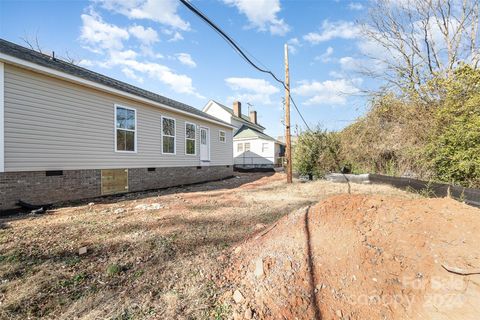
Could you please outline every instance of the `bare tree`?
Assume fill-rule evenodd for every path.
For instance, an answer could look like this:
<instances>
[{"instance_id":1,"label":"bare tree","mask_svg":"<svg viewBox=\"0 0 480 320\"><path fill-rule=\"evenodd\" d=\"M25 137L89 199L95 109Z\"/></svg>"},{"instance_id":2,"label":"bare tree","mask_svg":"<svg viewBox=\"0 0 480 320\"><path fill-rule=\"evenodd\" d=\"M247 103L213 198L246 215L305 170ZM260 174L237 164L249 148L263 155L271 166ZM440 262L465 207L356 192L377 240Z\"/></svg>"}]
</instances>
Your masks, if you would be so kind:
<instances>
[{"instance_id":1,"label":"bare tree","mask_svg":"<svg viewBox=\"0 0 480 320\"><path fill-rule=\"evenodd\" d=\"M21 40L31 49L38 52L43 54L47 54L45 50L43 50L43 49L38 38L38 32L36 32L34 36L32 36L25 34L25 36L21 37ZM65 50L65 54L62 56L58 56L57 59L60 59L71 64L78 65L81 59L77 58L76 58L67 50ZM54 56L54 52L52 50L51 54L53 58Z\"/></svg>"},{"instance_id":2,"label":"bare tree","mask_svg":"<svg viewBox=\"0 0 480 320\"><path fill-rule=\"evenodd\" d=\"M72 56L68 50L66 50L65 53L65 55L61 57L61 59L71 64L78 65L80 60Z\"/></svg>"},{"instance_id":3,"label":"bare tree","mask_svg":"<svg viewBox=\"0 0 480 320\"><path fill-rule=\"evenodd\" d=\"M20 38L30 49L43 53L43 51L38 39L38 32L39 31L35 32L35 36L33 38L25 33L25 35L24 36Z\"/></svg>"},{"instance_id":4,"label":"bare tree","mask_svg":"<svg viewBox=\"0 0 480 320\"><path fill-rule=\"evenodd\" d=\"M389 84L402 89L418 90L420 86L430 79L436 76L450 76L453 70L461 63L467 63L478 69L480 60L479 41L479 0L373 0L368 19L362 26L362 32L367 49L363 53L375 62L365 66L363 72L373 77L379 77L387 80Z\"/></svg>"}]
</instances>

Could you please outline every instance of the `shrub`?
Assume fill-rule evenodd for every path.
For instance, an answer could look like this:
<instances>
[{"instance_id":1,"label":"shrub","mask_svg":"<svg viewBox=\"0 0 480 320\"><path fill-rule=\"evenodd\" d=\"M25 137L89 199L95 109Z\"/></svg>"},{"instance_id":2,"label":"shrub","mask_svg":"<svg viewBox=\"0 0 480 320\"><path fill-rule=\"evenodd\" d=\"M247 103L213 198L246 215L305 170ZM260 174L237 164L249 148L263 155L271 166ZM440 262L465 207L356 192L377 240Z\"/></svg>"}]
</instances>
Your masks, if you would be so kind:
<instances>
[{"instance_id":1,"label":"shrub","mask_svg":"<svg viewBox=\"0 0 480 320\"><path fill-rule=\"evenodd\" d=\"M338 134L333 132L328 132L318 128L313 131L307 131L300 134L298 138L293 156L293 164L295 171L302 175L308 176L311 180L314 177L323 177L326 173L338 170L340 165L339 152L339 145Z\"/></svg>"},{"instance_id":2,"label":"shrub","mask_svg":"<svg viewBox=\"0 0 480 320\"><path fill-rule=\"evenodd\" d=\"M480 187L480 70L475 70L468 66L463 66L455 71L453 77L437 81L439 87L443 89L442 106L436 113L436 125L427 148L428 154L435 178L441 181L457 183L469 187Z\"/></svg>"},{"instance_id":3,"label":"shrub","mask_svg":"<svg viewBox=\"0 0 480 320\"><path fill-rule=\"evenodd\" d=\"M405 101L391 94L386 94L373 99L371 109L361 118L340 132L340 142L341 156L346 162L351 163L353 173L381 173L391 175L401 175L406 174L418 176L426 176L428 169L424 160L424 149L433 123L432 118L434 108L424 105L420 100L413 100Z\"/></svg>"}]
</instances>

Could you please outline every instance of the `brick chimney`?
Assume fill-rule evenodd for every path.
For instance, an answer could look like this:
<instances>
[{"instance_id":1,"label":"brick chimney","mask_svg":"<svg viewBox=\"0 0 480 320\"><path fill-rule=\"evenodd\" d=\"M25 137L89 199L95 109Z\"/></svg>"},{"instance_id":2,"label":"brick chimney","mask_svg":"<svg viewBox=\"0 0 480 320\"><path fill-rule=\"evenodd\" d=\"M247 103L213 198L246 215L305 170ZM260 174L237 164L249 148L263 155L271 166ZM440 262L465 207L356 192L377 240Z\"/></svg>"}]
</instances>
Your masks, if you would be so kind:
<instances>
[{"instance_id":1,"label":"brick chimney","mask_svg":"<svg viewBox=\"0 0 480 320\"><path fill-rule=\"evenodd\" d=\"M242 114L241 109L241 103L238 101L234 101L233 104L233 111L235 116L240 117L241 117Z\"/></svg>"},{"instance_id":2,"label":"brick chimney","mask_svg":"<svg viewBox=\"0 0 480 320\"><path fill-rule=\"evenodd\" d=\"M255 124L257 124L257 111L250 111L249 118L250 116L250 121Z\"/></svg>"}]
</instances>

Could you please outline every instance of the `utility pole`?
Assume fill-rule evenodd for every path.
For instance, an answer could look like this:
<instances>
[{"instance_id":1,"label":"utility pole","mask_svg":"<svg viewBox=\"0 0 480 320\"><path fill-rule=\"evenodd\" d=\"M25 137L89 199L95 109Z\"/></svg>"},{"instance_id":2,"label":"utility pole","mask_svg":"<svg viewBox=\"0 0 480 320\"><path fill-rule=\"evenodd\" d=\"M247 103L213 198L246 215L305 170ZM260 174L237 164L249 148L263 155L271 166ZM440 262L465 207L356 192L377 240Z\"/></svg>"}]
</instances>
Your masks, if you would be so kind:
<instances>
[{"instance_id":1,"label":"utility pole","mask_svg":"<svg viewBox=\"0 0 480 320\"><path fill-rule=\"evenodd\" d=\"M290 84L289 73L288 50L288 46L286 43L284 47L285 53L285 96L286 94L285 103L285 134L286 148L285 153L286 159L287 183L292 183L292 167L291 148L291 144L290 121Z\"/></svg>"}]
</instances>

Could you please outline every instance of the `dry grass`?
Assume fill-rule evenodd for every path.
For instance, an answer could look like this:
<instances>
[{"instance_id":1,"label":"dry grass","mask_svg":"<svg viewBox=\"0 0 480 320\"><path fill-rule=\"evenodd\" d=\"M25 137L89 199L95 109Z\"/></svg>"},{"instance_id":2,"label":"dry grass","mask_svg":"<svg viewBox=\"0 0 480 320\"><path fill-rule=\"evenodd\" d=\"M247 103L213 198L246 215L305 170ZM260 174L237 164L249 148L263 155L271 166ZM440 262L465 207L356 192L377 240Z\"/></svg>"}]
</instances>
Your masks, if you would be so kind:
<instances>
[{"instance_id":1,"label":"dry grass","mask_svg":"<svg viewBox=\"0 0 480 320\"><path fill-rule=\"evenodd\" d=\"M229 247L245 239L252 233L297 208L314 203L329 195L347 192L347 185L321 181L286 185L282 173L269 176L262 174L241 174L237 178L194 186L97 200L94 205L80 204L58 208L42 216L26 215L0 219L0 319L51 318L108 318L113 319L152 318L173 319L222 318L229 310L216 302L220 290L215 283L225 267L224 255ZM386 186L352 185L352 193L371 193L389 195L416 196ZM140 204L161 204L161 209L144 210ZM88 248L88 253L80 256L77 250L84 245Z\"/></svg>"}]
</instances>

